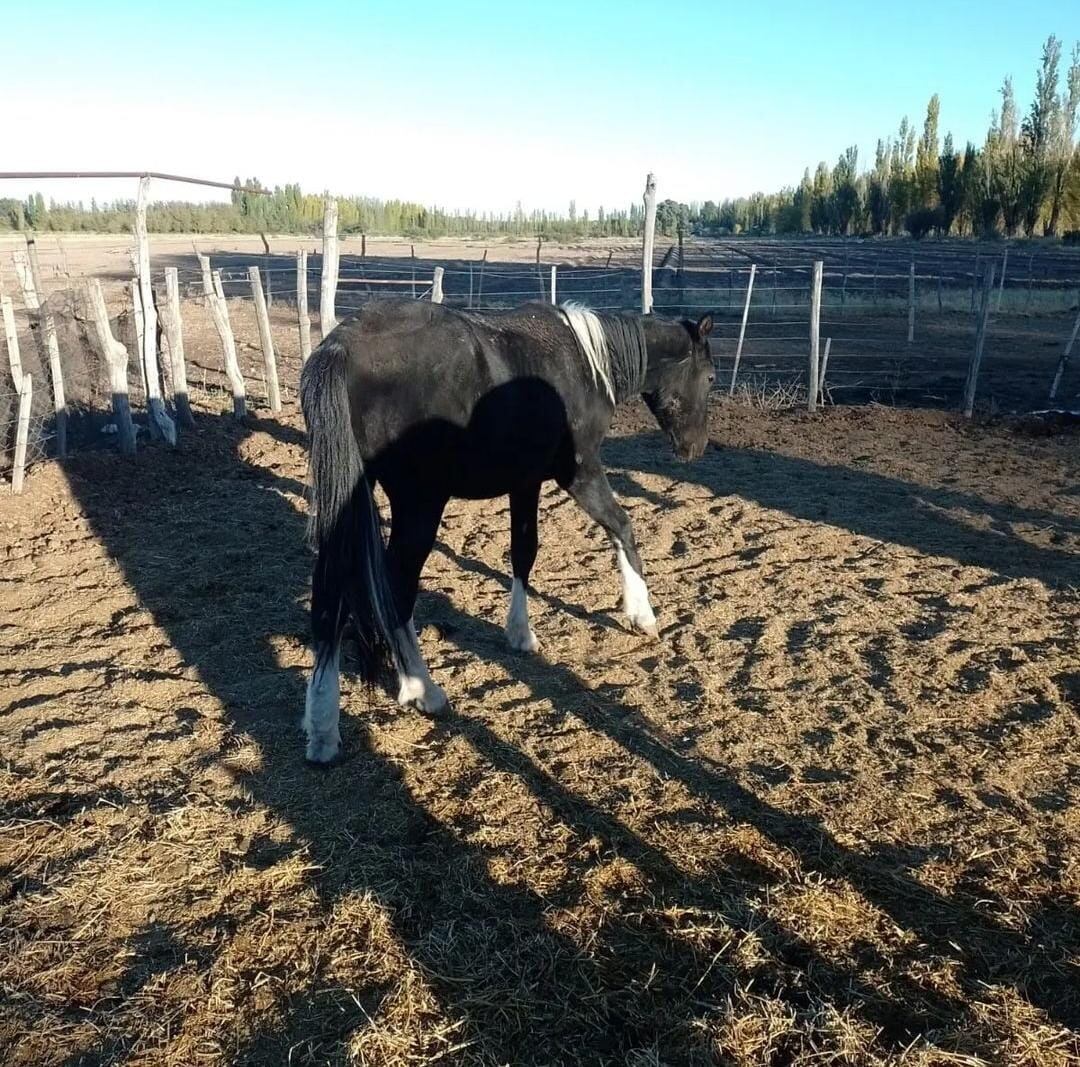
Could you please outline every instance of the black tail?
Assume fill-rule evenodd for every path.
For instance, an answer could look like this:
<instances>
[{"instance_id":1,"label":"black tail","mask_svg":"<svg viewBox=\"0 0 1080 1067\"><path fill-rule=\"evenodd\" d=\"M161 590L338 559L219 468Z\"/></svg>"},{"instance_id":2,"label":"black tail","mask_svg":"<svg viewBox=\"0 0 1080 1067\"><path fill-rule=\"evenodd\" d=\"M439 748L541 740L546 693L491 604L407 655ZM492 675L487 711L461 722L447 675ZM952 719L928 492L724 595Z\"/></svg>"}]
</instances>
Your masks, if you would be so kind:
<instances>
[{"instance_id":1,"label":"black tail","mask_svg":"<svg viewBox=\"0 0 1080 1067\"><path fill-rule=\"evenodd\" d=\"M329 640L336 646L342 622L342 605L346 605L358 631L362 677L369 682L379 681L390 668L401 664L394 633L400 628L377 511L352 426L348 388L348 350L335 339L324 341L312 354L301 373L301 403L309 435L311 501L308 537L318 554L313 577L312 621L316 642Z\"/></svg>"}]
</instances>

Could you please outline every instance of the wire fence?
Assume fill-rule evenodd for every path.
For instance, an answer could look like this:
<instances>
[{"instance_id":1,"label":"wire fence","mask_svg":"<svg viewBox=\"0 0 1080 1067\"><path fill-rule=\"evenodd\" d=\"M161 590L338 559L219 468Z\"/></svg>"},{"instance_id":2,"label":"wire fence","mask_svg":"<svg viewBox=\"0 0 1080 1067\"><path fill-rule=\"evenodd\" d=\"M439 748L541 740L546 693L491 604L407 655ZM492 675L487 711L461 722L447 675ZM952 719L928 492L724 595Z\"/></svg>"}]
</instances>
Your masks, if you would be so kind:
<instances>
[{"instance_id":1,"label":"wire fence","mask_svg":"<svg viewBox=\"0 0 1080 1067\"><path fill-rule=\"evenodd\" d=\"M32 404L23 432L25 443L21 451L19 447L20 429L20 393L5 382L0 387L0 483L11 486L17 485L17 469L25 472L43 461L49 453L51 411L45 403Z\"/></svg>"},{"instance_id":2,"label":"wire fence","mask_svg":"<svg viewBox=\"0 0 1080 1067\"><path fill-rule=\"evenodd\" d=\"M1058 246L1022 250L1009 246L945 246L928 251L911 243L744 241L659 249L653 271L654 313L676 317L713 316L712 346L720 388L737 396L777 399L807 395L813 258L823 257L820 334L830 353L822 397L835 403L868 401L957 408L974 344L979 289L988 265L996 267L987 348L979 389L983 404L1003 411L1042 406L1080 310L1080 253ZM336 302L339 319L373 301L387 298L430 299L437 267L445 305L479 313L510 309L529 301L576 303L598 311L640 309L642 273L627 251L602 263L576 264L341 255ZM293 250L263 255L224 251L210 253L236 333L239 374L257 404L267 393L248 267L258 266L280 351L297 362L281 379L285 399L295 395L298 370L297 311L297 258ZM107 366L80 303L81 284L58 262L51 273L47 304L56 320L74 445L88 448L108 442L112 427ZM164 290L164 269L176 269L186 331L196 328L189 350L189 392L213 402L229 389L203 294L203 274L193 255L158 257L151 275L156 290ZM24 367L36 382L29 466L46 455L52 432L48 365L37 319L26 308L17 309ZM127 349L131 408L143 411L145 395L128 277L121 271L105 279L110 295L112 335ZM0 406L0 474L11 475L16 395L9 387ZM307 287L315 340L323 255L307 241ZM1060 396L1071 400L1080 390L1075 365L1062 374Z\"/></svg>"}]
</instances>

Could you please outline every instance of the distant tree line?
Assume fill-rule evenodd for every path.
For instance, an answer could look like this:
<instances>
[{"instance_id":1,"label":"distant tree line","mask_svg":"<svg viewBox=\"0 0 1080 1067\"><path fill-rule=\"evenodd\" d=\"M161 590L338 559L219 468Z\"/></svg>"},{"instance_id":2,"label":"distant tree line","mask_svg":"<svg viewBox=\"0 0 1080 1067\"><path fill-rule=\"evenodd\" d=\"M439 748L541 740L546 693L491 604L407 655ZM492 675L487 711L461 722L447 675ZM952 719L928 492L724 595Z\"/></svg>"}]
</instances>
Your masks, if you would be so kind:
<instances>
[{"instance_id":1,"label":"distant tree line","mask_svg":"<svg viewBox=\"0 0 1080 1067\"><path fill-rule=\"evenodd\" d=\"M949 133L939 144L940 97L931 96L921 134L904 117L895 136L878 140L872 169L859 172L857 148L848 148L832 168L821 161L812 176L808 167L798 186L702 206L692 220L698 231L716 233L910 234L918 239L931 233L987 236L1054 235L1080 227L1080 152L1077 145L1077 125L1080 114L1080 44L1074 45L1066 72L1061 72L1062 44L1052 35L1044 45L1033 99L1025 117L1020 117L1010 77L1003 80L1000 109L994 111L982 146L969 142L960 150Z\"/></svg>"},{"instance_id":2,"label":"distant tree line","mask_svg":"<svg viewBox=\"0 0 1080 1067\"><path fill-rule=\"evenodd\" d=\"M1080 235L1080 151L1076 142L1080 108L1080 44L1075 45L1062 73L1062 43L1053 35L1045 41L1030 110L1021 118L1010 78L1005 79L983 144L968 142L961 151L949 133L939 142L940 97L931 96L921 135L905 116L895 135L878 140L872 168L860 172L857 147L847 148L831 168L823 161L796 186L740 198L687 204L667 199L657 206L657 231L662 235L782 234L963 235ZM523 210L520 200L512 214L452 212L407 201L348 196L339 200L339 226L342 233L394 234L417 237L503 235L567 239L601 236L632 237L641 233L644 212L640 203L618 210L578 213L574 200L565 214ZM297 184L265 190L256 178L236 179L229 203L158 202L148 207L148 228L155 232L318 233L322 224L323 196L303 193ZM47 204L39 192L24 200L0 199L0 229L111 232L131 230L135 201Z\"/></svg>"},{"instance_id":3,"label":"distant tree line","mask_svg":"<svg viewBox=\"0 0 1080 1067\"><path fill-rule=\"evenodd\" d=\"M393 234L420 237L480 235L536 236L562 239L581 236L632 236L642 232L644 207L635 204L624 210L599 210L592 219L587 210L578 215L573 201L566 216L542 211L525 212L520 202L511 214L453 212L408 201L360 197L339 197L339 233ZM155 202L147 207L147 226L153 232L200 233L318 233L323 223L324 196L303 193L297 184L265 190L257 178L235 179L229 203ZM122 233L132 229L135 201L116 201L101 206L92 199L88 208L82 203L46 203L39 192L24 200L0 199L0 229Z\"/></svg>"}]
</instances>

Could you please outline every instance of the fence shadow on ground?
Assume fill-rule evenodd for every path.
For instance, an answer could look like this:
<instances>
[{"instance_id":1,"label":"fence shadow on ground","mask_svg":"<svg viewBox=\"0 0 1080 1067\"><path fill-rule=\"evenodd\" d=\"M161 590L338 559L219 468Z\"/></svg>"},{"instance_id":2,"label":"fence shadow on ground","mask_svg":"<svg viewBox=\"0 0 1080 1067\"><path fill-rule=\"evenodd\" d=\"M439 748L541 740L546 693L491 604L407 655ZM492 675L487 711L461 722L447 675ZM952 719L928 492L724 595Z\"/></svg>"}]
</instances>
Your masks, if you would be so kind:
<instances>
[{"instance_id":1,"label":"fence shadow on ground","mask_svg":"<svg viewBox=\"0 0 1080 1067\"><path fill-rule=\"evenodd\" d=\"M391 711L381 698L366 726L345 715L346 758L328 772L307 767L297 726L306 682L301 670L281 668L271 637L304 635L310 559L303 545L303 518L290 499L297 483L243 460L244 428L202 415L199 429L177 453L155 448L111 469L107 485L72 461L69 481L95 531L146 609L224 708L231 730L251 735L263 754L262 770L242 781L252 800L281 816L311 855L310 880L326 917L346 895L371 892L389 913L393 936L421 968L447 1016L466 1020L459 1037L478 1061L524 1064L626 1062L634 1049L657 1048L663 1059L685 1062L688 1048L699 1047L694 1020L723 1012L736 983L749 980L736 962L703 956L667 931L613 908L588 950L550 925L550 910L580 901L593 854L623 857L642 871L653 907L697 907L722 914L736 930L753 930L769 953L753 975L755 988L799 1012L817 1000L856 1011L880 1029L880 1049L893 1053L945 1029L964 1030L968 1008L949 995L896 974L890 988L867 982L857 969L823 957L797 933L761 919L750 905L777 877L747 860L695 878L609 813L573 791L470 712L473 705L503 700L498 691L460 697L456 711L429 729L430 769L436 776L450 744L463 738L489 768L515 779L563 822L581 848L550 897L522 883L492 878L487 852L465 838L467 827L440 820L410 788L397 765L364 740ZM974 993L982 982L1008 983L1058 1023L1080 1027L1080 976L1065 962L1047 960L1035 940L1003 927L965 900L951 899L921 885L898 855L859 853L838 843L817 819L778 810L716 768L661 745L633 709L589 691L571 668L509 654L498 626L460 613L443 593L423 593L417 617L435 620L461 654L494 659L558 715L574 715L588 728L793 854L804 870L846 881L898 925L956 964L960 988ZM827 518L860 534L945 554L1010 575L1062 578L1068 561L1060 554L1013 546L936 513L918 523L900 522L900 509L881 508L882 493L909 500L928 491L849 470L841 501ZM231 1058L240 1063L344 1062L347 1038L372 1024L389 989L378 979L361 986L318 975L309 988L291 990L278 1022L255 1032ZM793 515L820 520L805 501L836 485L838 470L760 453L713 452L699 465L674 469L657 444L656 460L637 470L695 479L718 495L739 494ZM136 937L137 956L124 980L134 990L185 953L183 933L152 925ZM609 463L629 469L635 441L615 439L606 451ZM295 445L297 432L271 421L255 421L252 427ZM1074 916L1053 918L1056 938L1076 937ZM979 501L936 495L941 507L979 507ZM113 1058L124 1048L96 1049L99 1060ZM145 492L148 467L154 467L155 492ZM186 536L177 539L177 518L184 516Z\"/></svg>"}]
</instances>

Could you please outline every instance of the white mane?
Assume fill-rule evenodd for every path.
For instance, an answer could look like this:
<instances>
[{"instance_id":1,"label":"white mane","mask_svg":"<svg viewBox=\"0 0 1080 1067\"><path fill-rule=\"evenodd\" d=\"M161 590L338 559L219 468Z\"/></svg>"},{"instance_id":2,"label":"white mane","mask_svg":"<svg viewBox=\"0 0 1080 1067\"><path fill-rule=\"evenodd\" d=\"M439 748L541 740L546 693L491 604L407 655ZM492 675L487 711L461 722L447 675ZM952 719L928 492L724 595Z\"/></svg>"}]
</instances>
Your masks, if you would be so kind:
<instances>
[{"instance_id":1,"label":"white mane","mask_svg":"<svg viewBox=\"0 0 1080 1067\"><path fill-rule=\"evenodd\" d=\"M580 305L567 302L560 309L574 335L591 371L594 382L602 387L613 404L616 400L611 374L611 355L607 337L601 320L594 312Z\"/></svg>"}]
</instances>

